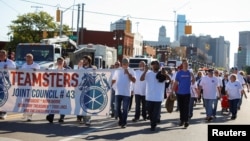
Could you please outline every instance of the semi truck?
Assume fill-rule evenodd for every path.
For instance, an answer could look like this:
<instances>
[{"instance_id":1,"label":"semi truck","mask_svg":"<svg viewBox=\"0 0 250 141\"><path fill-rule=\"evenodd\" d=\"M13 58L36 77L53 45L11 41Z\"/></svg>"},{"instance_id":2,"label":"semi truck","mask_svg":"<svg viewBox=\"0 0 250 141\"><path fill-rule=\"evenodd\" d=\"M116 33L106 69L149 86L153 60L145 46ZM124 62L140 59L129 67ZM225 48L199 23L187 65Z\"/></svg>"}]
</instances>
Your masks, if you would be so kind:
<instances>
[{"instance_id":1,"label":"semi truck","mask_svg":"<svg viewBox=\"0 0 250 141\"><path fill-rule=\"evenodd\" d=\"M58 57L64 57L68 65L69 65L73 68L74 65L78 63L81 58L85 55L89 55L91 56L93 60L92 64L94 64L95 49L93 48L79 48L74 41L70 39L66 36L61 36L63 37L58 37L52 38L42 39L40 43L19 43L16 48L16 63L17 67L21 67L26 61L24 57L27 53L31 53L34 57L34 62L38 63L41 67L42 68L52 68L56 66L56 61ZM68 43L70 44L70 48L64 49L61 44L63 43Z\"/></svg>"}]
</instances>

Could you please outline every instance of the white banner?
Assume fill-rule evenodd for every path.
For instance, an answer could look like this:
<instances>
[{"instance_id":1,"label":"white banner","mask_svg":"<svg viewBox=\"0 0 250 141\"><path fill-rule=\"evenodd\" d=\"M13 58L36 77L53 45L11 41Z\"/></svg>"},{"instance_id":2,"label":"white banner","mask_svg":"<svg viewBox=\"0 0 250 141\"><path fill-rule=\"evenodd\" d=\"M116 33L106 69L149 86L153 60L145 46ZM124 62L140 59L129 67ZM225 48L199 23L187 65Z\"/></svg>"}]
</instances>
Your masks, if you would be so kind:
<instances>
[{"instance_id":1,"label":"white banner","mask_svg":"<svg viewBox=\"0 0 250 141\"><path fill-rule=\"evenodd\" d=\"M37 71L29 70L14 70L0 69L0 111L18 112L25 113L63 114L68 115L102 115L109 116L110 105L111 91L110 82L111 70L95 70L91 71L81 70L35 70Z\"/></svg>"}]
</instances>

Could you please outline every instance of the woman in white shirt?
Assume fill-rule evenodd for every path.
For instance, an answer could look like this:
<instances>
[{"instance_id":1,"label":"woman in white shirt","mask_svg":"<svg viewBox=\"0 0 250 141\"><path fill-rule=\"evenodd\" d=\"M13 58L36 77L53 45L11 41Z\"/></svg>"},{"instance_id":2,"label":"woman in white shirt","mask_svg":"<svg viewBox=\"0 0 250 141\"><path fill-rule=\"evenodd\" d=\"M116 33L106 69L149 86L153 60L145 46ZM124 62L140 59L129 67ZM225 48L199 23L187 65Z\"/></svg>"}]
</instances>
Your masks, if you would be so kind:
<instances>
[{"instance_id":1,"label":"woman in white shirt","mask_svg":"<svg viewBox=\"0 0 250 141\"><path fill-rule=\"evenodd\" d=\"M230 76L230 80L226 85L226 89L225 87L226 93L228 95L229 103L230 108L229 106L230 111L232 114L231 118L232 120L236 119L237 115L237 109L238 111L237 107L242 95L241 95L244 91L242 86L240 82L237 79L237 75L235 74L231 74Z\"/></svg>"}]
</instances>

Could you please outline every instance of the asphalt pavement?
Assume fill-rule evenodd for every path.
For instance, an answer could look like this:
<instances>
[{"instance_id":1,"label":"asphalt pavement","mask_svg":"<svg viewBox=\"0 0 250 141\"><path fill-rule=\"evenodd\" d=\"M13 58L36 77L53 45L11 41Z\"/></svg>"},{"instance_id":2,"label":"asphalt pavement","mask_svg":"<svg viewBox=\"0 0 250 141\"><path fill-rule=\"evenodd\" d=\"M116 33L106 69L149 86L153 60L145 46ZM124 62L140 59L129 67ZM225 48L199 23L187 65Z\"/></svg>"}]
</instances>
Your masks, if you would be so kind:
<instances>
[{"instance_id":1,"label":"asphalt pavement","mask_svg":"<svg viewBox=\"0 0 250 141\"><path fill-rule=\"evenodd\" d=\"M55 115L55 120L53 124L48 123L45 119L46 115L34 114L32 122L26 122L26 120L22 118L22 113L8 113L8 117L4 120L0 120L0 141L49 141L77 141L88 140L109 141L113 140L130 141L161 141L165 140L170 141L207 141L208 135L208 125L249 125L250 121L250 96L248 93L248 99L243 99L242 107L238 112L237 120L231 120L229 115L225 115L221 114L221 106L219 101L218 107L217 118L212 120L211 122L206 122L205 117L205 110L202 103L198 103L194 108L194 114L190 121L188 129L178 125L179 121L179 112L173 111L172 113L168 113L165 108L163 103L162 107L161 122L157 126L156 131L150 131L150 124L148 120L146 121L141 120L137 122L131 122L135 113L134 110L134 102L128 117L128 123L126 128L121 128L117 123L118 121L113 118L107 117L92 116L91 126L87 126L83 124L79 124L76 120L76 115L66 115L65 122L61 124L57 122L59 115ZM176 109L176 102L175 107Z\"/></svg>"}]
</instances>

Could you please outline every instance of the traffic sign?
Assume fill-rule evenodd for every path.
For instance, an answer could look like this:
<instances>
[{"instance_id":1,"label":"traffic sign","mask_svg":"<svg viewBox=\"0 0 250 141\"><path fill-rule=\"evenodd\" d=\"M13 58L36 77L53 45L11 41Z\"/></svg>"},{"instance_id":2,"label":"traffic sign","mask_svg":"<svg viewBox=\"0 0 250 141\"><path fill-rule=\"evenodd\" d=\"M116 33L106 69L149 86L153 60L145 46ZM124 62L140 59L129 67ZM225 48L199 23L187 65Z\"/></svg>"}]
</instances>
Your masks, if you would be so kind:
<instances>
[{"instance_id":1,"label":"traffic sign","mask_svg":"<svg viewBox=\"0 0 250 141\"><path fill-rule=\"evenodd\" d=\"M77 36L71 35L68 37L73 40L77 40Z\"/></svg>"}]
</instances>

